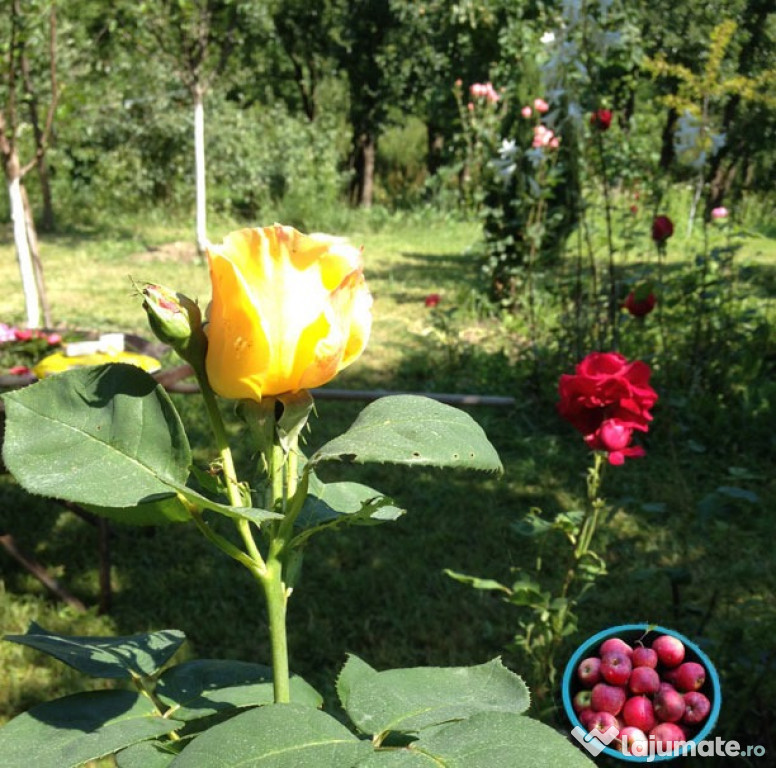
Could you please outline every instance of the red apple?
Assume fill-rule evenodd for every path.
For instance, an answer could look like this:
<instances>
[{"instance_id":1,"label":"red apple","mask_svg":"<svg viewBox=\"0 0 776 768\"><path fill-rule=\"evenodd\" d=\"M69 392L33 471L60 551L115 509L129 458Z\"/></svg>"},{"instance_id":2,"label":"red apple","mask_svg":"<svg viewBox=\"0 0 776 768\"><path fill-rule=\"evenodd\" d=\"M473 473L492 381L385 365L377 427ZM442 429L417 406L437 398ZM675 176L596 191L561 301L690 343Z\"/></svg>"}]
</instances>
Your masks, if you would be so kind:
<instances>
[{"instance_id":1,"label":"red apple","mask_svg":"<svg viewBox=\"0 0 776 768\"><path fill-rule=\"evenodd\" d=\"M655 693L659 690L660 684L660 678L656 670L650 667L635 667L632 671L628 681L628 686L631 692L638 694L650 694Z\"/></svg>"},{"instance_id":2,"label":"red apple","mask_svg":"<svg viewBox=\"0 0 776 768\"><path fill-rule=\"evenodd\" d=\"M674 750L685 740L683 731L677 724L670 722L663 722L654 727L650 732L650 737L654 737L657 744L667 750Z\"/></svg>"},{"instance_id":3,"label":"red apple","mask_svg":"<svg viewBox=\"0 0 776 768\"><path fill-rule=\"evenodd\" d=\"M657 653L654 649L643 646L638 646L634 648L631 660L633 667L643 667L656 668L658 663L658 657Z\"/></svg>"},{"instance_id":4,"label":"red apple","mask_svg":"<svg viewBox=\"0 0 776 768\"><path fill-rule=\"evenodd\" d=\"M685 708L685 712L681 721L688 725L696 725L705 720L709 713L711 708L711 702L705 695L697 691L691 691L684 694Z\"/></svg>"},{"instance_id":5,"label":"red apple","mask_svg":"<svg viewBox=\"0 0 776 768\"><path fill-rule=\"evenodd\" d=\"M685 709L685 702L682 694L674 690L662 690L655 695L653 701L655 714L658 720L662 722L670 722L675 723L682 719Z\"/></svg>"},{"instance_id":6,"label":"red apple","mask_svg":"<svg viewBox=\"0 0 776 768\"><path fill-rule=\"evenodd\" d=\"M601 675L605 681L613 685L623 685L627 683L631 673L632 665L629 656L621 650L610 650L601 655L600 671Z\"/></svg>"},{"instance_id":7,"label":"red apple","mask_svg":"<svg viewBox=\"0 0 776 768\"><path fill-rule=\"evenodd\" d=\"M627 697L626 691L623 687L610 685L602 682L595 685L592 690L591 705L594 711L599 712L607 712L616 715L620 713Z\"/></svg>"},{"instance_id":8,"label":"red apple","mask_svg":"<svg viewBox=\"0 0 776 768\"><path fill-rule=\"evenodd\" d=\"M648 757L648 739L646 734L639 728L632 726L626 726L619 731L619 738L621 745L621 752L632 755L636 757Z\"/></svg>"},{"instance_id":9,"label":"red apple","mask_svg":"<svg viewBox=\"0 0 776 768\"><path fill-rule=\"evenodd\" d=\"M622 718L627 725L635 727L647 732L652 730L657 724L652 702L646 695L637 695L627 699L622 710Z\"/></svg>"},{"instance_id":10,"label":"red apple","mask_svg":"<svg viewBox=\"0 0 776 768\"><path fill-rule=\"evenodd\" d=\"M661 635L654 640L651 647L656 651L660 663L669 668L677 667L683 661L685 653L685 647L681 640L671 635Z\"/></svg>"},{"instance_id":11,"label":"red apple","mask_svg":"<svg viewBox=\"0 0 776 768\"><path fill-rule=\"evenodd\" d=\"M601 680L600 669L601 663L601 659L597 657L589 657L580 662L577 669L577 676L581 683L587 687L591 688Z\"/></svg>"},{"instance_id":12,"label":"red apple","mask_svg":"<svg viewBox=\"0 0 776 768\"><path fill-rule=\"evenodd\" d=\"M604 641L599 648L599 653L601 657L610 651L621 651L629 657L632 655L633 650L631 646L620 638L612 637Z\"/></svg>"},{"instance_id":13,"label":"red apple","mask_svg":"<svg viewBox=\"0 0 776 768\"><path fill-rule=\"evenodd\" d=\"M604 711L593 712L593 716L589 721L588 731L598 731L604 734L612 725L619 733L620 724L617 718L611 713Z\"/></svg>"},{"instance_id":14,"label":"red apple","mask_svg":"<svg viewBox=\"0 0 776 768\"><path fill-rule=\"evenodd\" d=\"M685 662L680 665L675 674L676 686L680 691L697 691L702 687L705 681L706 675L705 669L701 664L694 662Z\"/></svg>"}]
</instances>

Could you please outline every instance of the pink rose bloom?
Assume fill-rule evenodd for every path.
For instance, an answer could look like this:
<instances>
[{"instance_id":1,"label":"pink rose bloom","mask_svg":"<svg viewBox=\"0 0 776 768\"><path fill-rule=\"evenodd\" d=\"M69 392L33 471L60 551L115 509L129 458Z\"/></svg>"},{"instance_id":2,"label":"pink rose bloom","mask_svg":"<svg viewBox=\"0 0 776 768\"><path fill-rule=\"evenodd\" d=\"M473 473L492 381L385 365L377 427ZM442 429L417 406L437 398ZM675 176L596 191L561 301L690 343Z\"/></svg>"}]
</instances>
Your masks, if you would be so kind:
<instances>
[{"instance_id":1,"label":"pink rose bloom","mask_svg":"<svg viewBox=\"0 0 776 768\"><path fill-rule=\"evenodd\" d=\"M723 207L716 207L711 211L711 215L712 219L717 220L724 219L729 216L729 212L727 208Z\"/></svg>"},{"instance_id":2,"label":"pink rose bloom","mask_svg":"<svg viewBox=\"0 0 776 768\"><path fill-rule=\"evenodd\" d=\"M51 333L46 336L47 343L52 346L60 344L62 341L62 336L58 333Z\"/></svg>"},{"instance_id":3,"label":"pink rose bloom","mask_svg":"<svg viewBox=\"0 0 776 768\"><path fill-rule=\"evenodd\" d=\"M486 85L479 83L475 83L470 86L470 93L472 97L478 98L482 97L486 95Z\"/></svg>"},{"instance_id":4,"label":"pink rose bloom","mask_svg":"<svg viewBox=\"0 0 776 768\"><path fill-rule=\"evenodd\" d=\"M553 131L540 124L534 127L534 138L532 144L533 148L545 148L543 147L558 148L559 142Z\"/></svg>"},{"instance_id":5,"label":"pink rose bloom","mask_svg":"<svg viewBox=\"0 0 776 768\"><path fill-rule=\"evenodd\" d=\"M500 96L493 86L491 82L487 82L486 85L486 91L485 95L488 101L492 103L496 103L500 100Z\"/></svg>"},{"instance_id":6,"label":"pink rose bloom","mask_svg":"<svg viewBox=\"0 0 776 768\"><path fill-rule=\"evenodd\" d=\"M521 109L521 113L522 117L526 118L530 118L532 114L532 110L530 106L525 106Z\"/></svg>"},{"instance_id":7,"label":"pink rose bloom","mask_svg":"<svg viewBox=\"0 0 776 768\"><path fill-rule=\"evenodd\" d=\"M33 333L31 330L23 329L15 329L14 331L15 339L19 341L29 341L33 337Z\"/></svg>"},{"instance_id":8,"label":"pink rose bloom","mask_svg":"<svg viewBox=\"0 0 776 768\"><path fill-rule=\"evenodd\" d=\"M8 372L12 375L25 375L31 373L30 369L26 366L22 365L17 365L10 368Z\"/></svg>"},{"instance_id":9,"label":"pink rose bloom","mask_svg":"<svg viewBox=\"0 0 776 768\"><path fill-rule=\"evenodd\" d=\"M537 98L534 102L534 108L539 114L543 114L549 111L549 105L543 99Z\"/></svg>"}]
</instances>

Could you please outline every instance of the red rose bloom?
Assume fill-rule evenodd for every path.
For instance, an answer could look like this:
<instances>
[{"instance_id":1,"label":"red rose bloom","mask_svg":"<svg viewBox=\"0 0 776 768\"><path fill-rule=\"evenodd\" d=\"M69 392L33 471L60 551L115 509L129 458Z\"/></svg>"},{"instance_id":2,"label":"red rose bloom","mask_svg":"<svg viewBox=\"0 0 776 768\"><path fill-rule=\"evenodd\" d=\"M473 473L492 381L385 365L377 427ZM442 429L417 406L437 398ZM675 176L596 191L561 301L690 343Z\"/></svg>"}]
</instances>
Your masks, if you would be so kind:
<instances>
[{"instance_id":1,"label":"red rose bloom","mask_svg":"<svg viewBox=\"0 0 776 768\"><path fill-rule=\"evenodd\" d=\"M662 215L656 217L653 222L652 229L652 239L659 244L671 237L674 231L673 223L669 217Z\"/></svg>"},{"instance_id":2,"label":"red rose bloom","mask_svg":"<svg viewBox=\"0 0 776 768\"><path fill-rule=\"evenodd\" d=\"M578 430L590 449L607 452L609 463L620 466L627 457L642 457L645 453L643 448L631 445L634 431L647 432L652 417L650 410L657 399L657 393L649 386L650 367L641 361L628 362L621 354L593 352L577 365L575 375L564 374L560 377L558 413Z\"/></svg>"},{"instance_id":3,"label":"red rose bloom","mask_svg":"<svg viewBox=\"0 0 776 768\"><path fill-rule=\"evenodd\" d=\"M590 121L592 126L602 131L608 130L611 124L612 118L612 111L607 109L599 109L592 113Z\"/></svg>"},{"instance_id":4,"label":"red rose bloom","mask_svg":"<svg viewBox=\"0 0 776 768\"><path fill-rule=\"evenodd\" d=\"M656 296L651 292L642 298L637 295L637 291L631 291L626 298L623 306L633 317L643 317L651 312L656 304Z\"/></svg>"},{"instance_id":5,"label":"red rose bloom","mask_svg":"<svg viewBox=\"0 0 776 768\"><path fill-rule=\"evenodd\" d=\"M433 293L426 296L425 301L425 306L429 308L435 307L439 304L441 300L441 296L437 293Z\"/></svg>"}]
</instances>

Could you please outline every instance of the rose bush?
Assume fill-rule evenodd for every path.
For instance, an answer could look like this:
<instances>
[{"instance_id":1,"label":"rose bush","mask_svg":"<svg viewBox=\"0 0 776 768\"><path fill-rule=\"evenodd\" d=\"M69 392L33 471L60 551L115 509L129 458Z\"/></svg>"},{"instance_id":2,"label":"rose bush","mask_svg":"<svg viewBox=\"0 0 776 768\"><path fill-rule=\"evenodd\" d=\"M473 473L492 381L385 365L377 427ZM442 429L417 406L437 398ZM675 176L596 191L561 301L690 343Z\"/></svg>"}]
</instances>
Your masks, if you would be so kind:
<instances>
[{"instance_id":1,"label":"rose bush","mask_svg":"<svg viewBox=\"0 0 776 768\"><path fill-rule=\"evenodd\" d=\"M608 453L609 464L621 465L627 457L639 457L644 455L644 449L631 444L634 431L647 432L652 417L650 410L657 400L657 394L649 384L650 367L641 361L628 362L620 353L593 352L577 365L575 374L565 374L560 377L558 410L559 414L581 432L587 445L594 450Z\"/></svg>"},{"instance_id":2,"label":"rose bush","mask_svg":"<svg viewBox=\"0 0 776 768\"><path fill-rule=\"evenodd\" d=\"M290 227L276 225L259 229L245 229L229 234L221 245L210 246L208 250L213 295L207 324L208 348L206 360L207 376L215 392L226 398L259 400L266 397L322 386L355 360L365 348L371 328L371 297L364 279L360 251L340 238L320 234L305 235Z\"/></svg>"}]
</instances>

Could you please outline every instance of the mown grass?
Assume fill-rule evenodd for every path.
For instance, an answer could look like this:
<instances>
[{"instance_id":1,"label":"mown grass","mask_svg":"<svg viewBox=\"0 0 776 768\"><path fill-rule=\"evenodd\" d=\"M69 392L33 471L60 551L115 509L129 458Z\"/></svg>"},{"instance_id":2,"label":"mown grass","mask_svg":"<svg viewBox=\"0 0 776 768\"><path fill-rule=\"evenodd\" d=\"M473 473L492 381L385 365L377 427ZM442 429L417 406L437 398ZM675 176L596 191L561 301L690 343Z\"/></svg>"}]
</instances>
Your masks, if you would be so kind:
<instances>
[{"instance_id":1,"label":"mown grass","mask_svg":"<svg viewBox=\"0 0 776 768\"><path fill-rule=\"evenodd\" d=\"M504 477L385 467L335 467L330 475L360 480L391 494L410 513L394 524L322 535L310 545L289 615L292 668L321 690L333 706L333 680L348 651L379 667L479 663L503 652L517 629L516 612L490 593L470 591L441 574L445 568L510 582L512 568L535 562L535 544L514 534L511 525L533 506L550 514L582 504L588 455L579 438L554 415L555 383L560 372L550 357L537 378L521 332L476 313L477 260L470 249L479 235L474 224L417 218L389 221L377 229L357 221L349 236L364 247L367 275L375 297L373 339L360 362L337 379L335 387L481 392L516 396L515 408L470 408L500 452L506 468ZM672 626L704 642L720 670L726 695L719 734L772 749L773 634L776 629L776 558L771 547L775 490L772 472L774 402L765 382L748 382L738 397L724 399L721 391L672 392L655 408L655 424L647 442L648 457L607 473L605 493L615 511L606 534L608 573L580 608L580 631L567 641L568 650L590 633L615 623L648 620ZM182 655L266 661L269 655L261 600L247 573L214 551L191 527L136 529L114 525L112 540L114 601L109 615L78 615L63 606L2 552L1 632L23 632L30 620L72 634L125 634L166 627L184 629L189 639ZM172 260L148 247L189 239L187 229L153 222L118 223L105 235L85 232L44 239L42 252L55 320L74 327L144 332L144 318L127 276L166 284L207 300L207 267L196 259ZM87 523L48 501L28 497L7 476L0 478L0 524L91 607L98 599L96 533ZM0 718L6 718L39 701L95 684L32 651L4 642L0 647ZM773 302L776 243L749 234L735 257L741 304ZM309 443L312 449L350 424L363 404L319 400ZM9 240L0 242L0 320L23 320L18 277ZM207 429L196 398L175 396L194 443L206 445ZM668 262L679 270L690 262L697 245L677 234ZM439 313L431 314L422 301L429 292L443 295ZM564 549L555 543L547 560L560 572ZM517 672L526 668L525 659L508 651L505 659ZM748 490L757 500L718 492L719 487ZM232 226L225 221L214 226L214 238ZM238 440L239 461L248 460Z\"/></svg>"}]
</instances>

